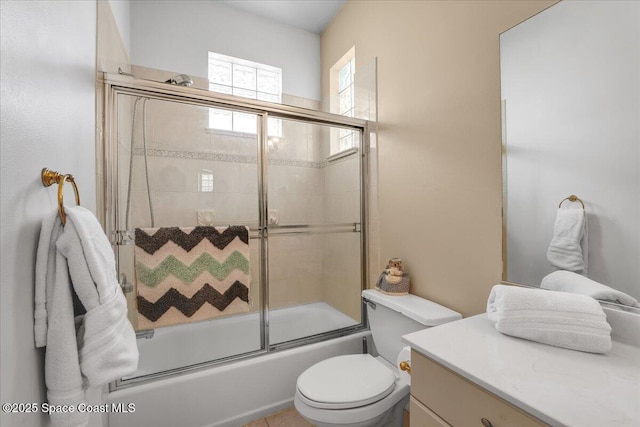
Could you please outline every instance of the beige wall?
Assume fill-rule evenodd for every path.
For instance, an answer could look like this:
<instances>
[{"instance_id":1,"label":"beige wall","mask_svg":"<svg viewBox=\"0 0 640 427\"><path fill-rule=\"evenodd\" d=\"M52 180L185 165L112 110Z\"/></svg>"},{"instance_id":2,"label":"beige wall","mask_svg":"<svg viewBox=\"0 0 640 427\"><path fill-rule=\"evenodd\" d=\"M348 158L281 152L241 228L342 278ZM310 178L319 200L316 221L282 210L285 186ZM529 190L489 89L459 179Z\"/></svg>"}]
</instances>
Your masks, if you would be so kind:
<instances>
[{"instance_id":1,"label":"beige wall","mask_svg":"<svg viewBox=\"0 0 640 427\"><path fill-rule=\"evenodd\" d=\"M462 312L466 316L483 312L490 287L501 279L501 156L499 34L554 3L550 1L348 1L321 36L321 49L323 98L328 96L328 70L351 46L356 45L356 68L378 57L378 117L380 248L381 261L393 256L402 257L408 271L412 276L412 292Z\"/></svg>"}]
</instances>

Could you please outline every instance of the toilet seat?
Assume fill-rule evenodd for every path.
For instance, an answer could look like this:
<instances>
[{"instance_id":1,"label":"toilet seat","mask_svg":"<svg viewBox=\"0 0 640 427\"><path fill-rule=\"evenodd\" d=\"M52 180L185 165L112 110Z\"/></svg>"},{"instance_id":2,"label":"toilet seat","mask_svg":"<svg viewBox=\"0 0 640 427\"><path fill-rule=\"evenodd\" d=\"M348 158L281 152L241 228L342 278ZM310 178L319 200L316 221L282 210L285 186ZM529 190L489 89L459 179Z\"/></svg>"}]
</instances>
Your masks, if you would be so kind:
<instances>
[{"instance_id":1,"label":"toilet seat","mask_svg":"<svg viewBox=\"0 0 640 427\"><path fill-rule=\"evenodd\" d=\"M300 375L297 382L298 395L304 403L312 407L322 409L345 409L361 407L378 401L389 395L395 387L396 377L392 370L368 354L338 356L324 360L309 368Z\"/></svg>"}]
</instances>

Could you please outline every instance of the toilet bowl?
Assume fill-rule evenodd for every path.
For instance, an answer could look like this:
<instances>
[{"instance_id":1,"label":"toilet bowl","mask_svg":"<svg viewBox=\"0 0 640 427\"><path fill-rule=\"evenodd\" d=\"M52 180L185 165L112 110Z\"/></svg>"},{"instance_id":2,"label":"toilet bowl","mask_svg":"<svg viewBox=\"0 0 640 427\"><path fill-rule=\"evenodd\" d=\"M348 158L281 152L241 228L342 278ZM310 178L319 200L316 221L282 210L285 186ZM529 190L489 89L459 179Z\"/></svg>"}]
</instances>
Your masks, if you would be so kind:
<instances>
[{"instance_id":1,"label":"toilet bowl","mask_svg":"<svg viewBox=\"0 0 640 427\"><path fill-rule=\"evenodd\" d=\"M304 417L319 427L400 427L403 423L403 414L409 400L410 376L398 368L398 361L410 359L409 349L403 350L402 335L455 320L461 319L461 315L447 308L413 295L389 296L374 290L365 290L362 294L366 307L374 344L379 354L377 358L369 354L356 354L333 357L322 361L310 367L298 377L294 402L297 411Z\"/></svg>"},{"instance_id":2,"label":"toilet bowl","mask_svg":"<svg viewBox=\"0 0 640 427\"><path fill-rule=\"evenodd\" d=\"M367 354L358 354L333 357L318 363L301 374L298 380L294 404L299 413L319 427L340 426L360 427L373 426L390 426L401 425L404 410L409 398L409 382L406 377L400 375L385 361Z\"/></svg>"}]
</instances>

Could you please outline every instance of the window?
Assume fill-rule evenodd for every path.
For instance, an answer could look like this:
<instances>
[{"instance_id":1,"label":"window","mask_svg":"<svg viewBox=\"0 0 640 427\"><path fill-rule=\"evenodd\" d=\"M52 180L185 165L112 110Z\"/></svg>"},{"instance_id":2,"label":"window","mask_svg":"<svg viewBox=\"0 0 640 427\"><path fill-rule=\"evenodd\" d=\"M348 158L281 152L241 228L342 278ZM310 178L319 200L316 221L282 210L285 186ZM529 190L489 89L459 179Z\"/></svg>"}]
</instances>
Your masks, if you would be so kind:
<instances>
[{"instance_id":1,"label":"window","mask_svg":"<svg viewBox=\"0 0 640 427\"><path fill-rule=\"evenodd\" d=\"M354 88L355 66L355 57L352 57L345 65L341 67L338 73L338 114L354 118L355 106L355 92ZM356 136L354 131L344 129L340 129L338 140L338 151L343 151L351 148L356 145L354 140Z\"/></svg>"},{"instance_id":2,"label":"window","mask_svg":"<svg viewBox=\"0 0 640 427\"><path fill-rule=\"evenodd\" d=\"M330 70L330 89L331 93L330 102L330 106L331 112L350 117L355 117L355 47L352 47ZM340 129L332 132L331 136L330 155L337 154L358 146L357 134L354 130Z\"/></svg>"},{"instance_id":3,"label":"window","mask_svg":"<svg viewBox=\"0 0 640 427\"><path fill-rule=\"evenodd\" d=\"M279 68L215 53L209 51L208 66L209 90L221 93L253 99L271 102L280 103L282 96L282 70ZM219 109L209 109L209 127L215 129L256 134L257 130L256 115ZM268 136L282 137L282 123L280 119L268 118Z\"/></svg>"},{"instance_id":4,"label":"window","mask_svg":"<svg viewBox=\"0 0 640 427\"><path fill-rule=\"evenodd\" d=\"M213 174L211 170L203 169L199 174L199 192L213 192L214 188L213 183L214 185Z\"/></svg>"}]
</instances>

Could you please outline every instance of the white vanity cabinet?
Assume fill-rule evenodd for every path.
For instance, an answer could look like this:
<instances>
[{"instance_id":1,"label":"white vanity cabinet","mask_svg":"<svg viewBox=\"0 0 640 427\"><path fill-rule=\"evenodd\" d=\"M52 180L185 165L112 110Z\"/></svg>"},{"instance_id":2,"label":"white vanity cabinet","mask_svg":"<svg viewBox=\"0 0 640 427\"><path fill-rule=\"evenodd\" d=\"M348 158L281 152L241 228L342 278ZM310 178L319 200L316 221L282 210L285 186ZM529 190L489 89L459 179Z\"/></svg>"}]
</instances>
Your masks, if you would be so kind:
<instances>
[{"instance_id":1,"label":"white vanity cabinet","mask_svg":"<svg viewBox=\"0 0 640 427\"><path fill-rule=\"evenodd\" d=\"M459 427L505 427L509 426L526 427L535 427L547 425L511 405L503 400L473 384L439 364L415 351L412 351L412 377L410 419L410 427L442 427L446 426Z\"/></svg>"},{"instance_id":2,"label":"white vanity cabinet","mask_svg":"<svg viewBox=\"0 0 640 427\"><path fill-rule=\"evenodd\" d=\"M607 312L607 316L612 325L614 338L612 349L606 354L592 354L555 347L504 335L498 332L485 314L467 318L403 336L403 341L412 347L410 427L521 427L538 426L571 427L637 427L640 419L640 347L625 337L619 324L630 325L627 329L637 330L637 322L629 317L640 319L639 314ZM624 315L628 316L618 322L616 318Z\"/></svg>"}]
</instances>

